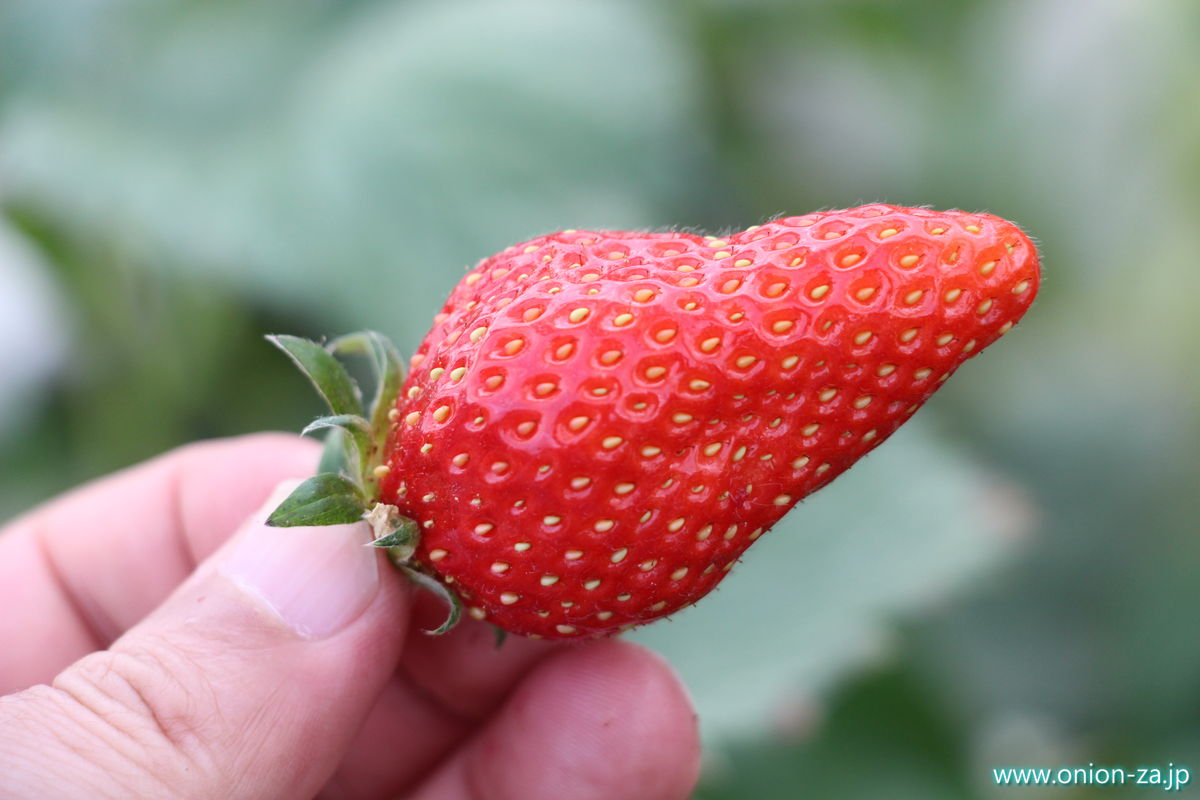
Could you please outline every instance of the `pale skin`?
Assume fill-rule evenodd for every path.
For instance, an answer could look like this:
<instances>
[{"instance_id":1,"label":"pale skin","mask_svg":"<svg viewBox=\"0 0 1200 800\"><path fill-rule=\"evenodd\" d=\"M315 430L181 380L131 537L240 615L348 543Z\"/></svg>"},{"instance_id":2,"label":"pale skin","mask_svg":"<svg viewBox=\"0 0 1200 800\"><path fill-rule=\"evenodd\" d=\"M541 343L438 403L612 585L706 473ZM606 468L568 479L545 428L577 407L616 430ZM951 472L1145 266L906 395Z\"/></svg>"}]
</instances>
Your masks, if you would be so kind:
<instances>
[{"instance_id":1,"label":"pale skin","mask_svg":"<svg viewBox=\"0 0 1200 800\"><path fill-rule=\"evenodd\" d=\"M696 779L699 751L694 711L676 675L661 659L640 647L616 640L566 645L511 636L499 650L487 624L469 620L444 637L428 637L420 629L438 623L438 602L414 591L365 542L365 525L284 531L261 525L264 508L280 481L312 474L317 456L315 445L290 436L267 434L193 445L83 487L29 513L0 530L0 795L6 798L207 798L268 800L313 797L351 800L402 797L418 800L668 800L688 797ZM261 543L286 540L307 543L295 562L331 579L284 585ZM324 596L338 580L341 594Z\"/></svg>"}]
</instances>

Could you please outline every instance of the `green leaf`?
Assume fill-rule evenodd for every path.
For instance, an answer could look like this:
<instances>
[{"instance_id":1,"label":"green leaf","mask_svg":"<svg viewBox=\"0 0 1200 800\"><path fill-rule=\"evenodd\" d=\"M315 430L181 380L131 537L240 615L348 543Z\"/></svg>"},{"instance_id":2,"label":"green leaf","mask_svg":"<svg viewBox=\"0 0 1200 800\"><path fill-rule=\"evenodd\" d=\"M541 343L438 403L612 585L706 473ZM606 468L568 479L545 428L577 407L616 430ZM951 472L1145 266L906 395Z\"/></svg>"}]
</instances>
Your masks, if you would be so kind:
<instances>
[{"instance_id":1,"label":"green leaf","mask_svg":"<svg viewBox=\"0 0 1200 800\"><path fill-rule=\"evenodd\" d=\"M268 525L280 527L315 526L351 523L361 520L365 509L365 503L359 488L344 476L326 473L314 476L304 481L270 516L267 521Z\"/></svg>"},{"instance_id":2,"label":"green leaf","mask_svg":"<svg viewBox=\"0 0 1200 800\"><path fill-rule=\"evenodd\" d=\"M301 431L302 436L318 430L332 428L340 428L351 434L368 432L369 428L367 420L363 416L348 414L318 417Z\"/></svg>"},{"instance_id":3,"label":"green leaf","mask_svg":"<svg viewBox=\"0 0 1200 800\"><path fill-rule=\"evenodd\" d=\"M364 356L369 359L374 381L374 393L369 410L370 423L367 436L362 440L363 454L363 476L368 486L373 487L376 480L368 468L376 463L385 447L390 428L388 414L394 403L404 379L404 367L398 350L388 338L377 332L368 330L342 336L330 343L329 348L332 353Z\"/></svg>"},{"instance_id":4,"label":"green leaf","mask_svg":"<svg viewBox=\"0 0 1200 800\"><path fill-rule=\"evenodd\" d=\"M403 361L395 345L384 335L375 331L366 330L350 334L337 338L329 344L330 353L360 355L369 357L375 382L375 392L368 411L373 427L377 430L386 429L386 416L404 381Z\"/></svg>"},{"instance_id":5,"label":"green leaf","mask_svg":"<svg viewBox=\"0 0 1200 800\"><path fill-rule=\"evenodd\" d=\"M340 428L331 428L324 441L321 457L318 466L318 473L343 474L349 475L353 467L347 462L347 449L346 432Z\"/></svg>"},{"instance_id":6,"label":"green leaf","mask_svg":"<svg viewBox=\"0 0 1200 800\"><path fill-rule=\"evenodd\" d=\"M375 547L412 547L418 533L415 520L403 517L400 526L389 534L385 534L378 539L371 542Z\"/></svg>"},{"instance_id":7,"label":"green leaf","mask_svg":"<svg viewBox=\"0 0 1200 800\"><path fill-rule=\"evenodd\" d=\"M345 369L332 354L319 344L299 337L287 335L268 335L266 339L286 353L308 378L327 404L334 415L364 415L359 390Z\"/></svg>"},{"instance_id":8,"label":"green leaf","mask_svg":"<svg viewBox=\"0 0 1200 800\"><path fill-rule=\"evenodd\" d=\"M363 516L371 526L376 538L370 543L377 547L386 548L393 563L407 563L418 546L420 539L420 530L415 520L401 514L395 506L378 502Z\"/></svg>"},{"instance_id":9,"label":"green leaf","mask_svg":"<svg viewBox=\"0 0 1200 800\"><path fill-rule=\"evenodd\" d=\"M368 455L371 451L370 429L367 420L360 415L342 414L322 417L315 420L303 429L302 435L325 429L339 430L342 434L338 440L343 451L340 458L338 472L342 472L359 486L364 484Z\"/></svg>"},{"instance_id":10,"label":"green leaf","mask_svg":"<svg viewBox=\"0 0 1200 800\"><path fill-rule=\"evenodd\" d=\"M435 594L447 603L448 609L446 618L437 628L423 631L428 635L441 635L446 633L454 627L460 619L462 607L461 602L455 593L434 578L404 564L397 564L405 575L420 587Z\"/></svg>"},{"instance_id":11,"label":"green leaf","mask_svg":"<svg viewBox=\"0 0 1200 800\"><path fill-rule=\"evenodd\" d=\"M389 534L384 535L370 542L372 546L383 548L411 547L416 531L416 523L411 520L406 520L406 524Z\"/></svg>"}]
</instances>

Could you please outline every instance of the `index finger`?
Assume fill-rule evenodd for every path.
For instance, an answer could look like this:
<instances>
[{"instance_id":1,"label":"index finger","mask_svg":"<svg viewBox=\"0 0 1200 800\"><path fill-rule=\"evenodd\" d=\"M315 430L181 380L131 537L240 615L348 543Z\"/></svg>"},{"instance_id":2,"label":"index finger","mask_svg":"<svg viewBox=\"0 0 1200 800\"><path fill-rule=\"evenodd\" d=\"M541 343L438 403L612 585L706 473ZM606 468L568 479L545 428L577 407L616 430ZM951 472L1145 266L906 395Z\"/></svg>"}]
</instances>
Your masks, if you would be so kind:
<instances>
[{"instance_id":1,"label":"index finger","mask_svg":"<svg viewBox=\"0 0 1200 800\"><path fill-rule=\"evenodd\" d=\"M153 609L257 508L282 479L309 476L316 467L318 448L313 442L282 434L258 434L244 437L193 444L75 490L15 520L0 533L0 647L0 695L51 679L59 670L86 654L104 647Z\"/></svg>"}]
</instances>

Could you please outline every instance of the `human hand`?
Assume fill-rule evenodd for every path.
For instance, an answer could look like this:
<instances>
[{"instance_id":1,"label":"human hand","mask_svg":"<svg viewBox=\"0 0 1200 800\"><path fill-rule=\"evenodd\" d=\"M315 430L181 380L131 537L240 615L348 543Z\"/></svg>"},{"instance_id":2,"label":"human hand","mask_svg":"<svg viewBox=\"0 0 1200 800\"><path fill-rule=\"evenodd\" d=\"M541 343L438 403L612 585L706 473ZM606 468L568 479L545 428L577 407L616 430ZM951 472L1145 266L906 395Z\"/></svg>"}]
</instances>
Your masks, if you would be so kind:
<instances>
[{"instance_id":1,"label":"human hand","mask_svg":"<svg viewBox=\"0 0 1200 800\"><path fill-rule=\"evenodd\" d=\"M261 521L282 495L267 500L281 479L311 474L317 453L311 442L268 434L190 446L77 490L13 522L0 535L0 791L4 798L334 798L457 798L509 800L687 797L695 780L699 754L694 715L684 690L665 662L638 646L614 640L572 646L512 637L497 651L488 625L468 620L443 638L420 633L440 620L437 600L412 592L367 543L366 527L268 529Z\"/></svg>"}]
</instances>

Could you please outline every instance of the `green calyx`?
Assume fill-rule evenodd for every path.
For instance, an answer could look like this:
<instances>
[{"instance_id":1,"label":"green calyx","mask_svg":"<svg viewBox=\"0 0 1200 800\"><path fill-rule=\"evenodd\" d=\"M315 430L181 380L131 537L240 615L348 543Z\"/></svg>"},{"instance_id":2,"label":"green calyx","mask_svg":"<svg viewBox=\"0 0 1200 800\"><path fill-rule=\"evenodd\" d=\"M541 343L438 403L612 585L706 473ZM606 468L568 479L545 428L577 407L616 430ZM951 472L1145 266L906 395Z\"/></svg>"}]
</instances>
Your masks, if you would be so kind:
<instances>
[{"instance_id":1,"label":"green calyx","mask_svg":"<svg viewBox=\"0 0 1200 800\"><path fill-rule=\"evenodd\" d=\"M388 415L404 381L403 365L396 347L378 332L364 331L343 336L324 345L295 336L273 335L265 337L296 364L327 404L330 412L307 425L301 434L326 432L325 443L317 474L301 483L270 515L266 524L279 527L316 526L343 524L366 520L375 535L370 545L385 549L389 558L411 581L441 597L449 605L446 620L429 634L443 634L452 628L461 615L461 602L453 592L411 560L420 542L420 526L391 505L379 502L379 477L387 468L383 460L389 425ZM366 360L374 383L371 403L364 408L362 391L338 357L359 357Z\"/></svg>"}]
</instances>

